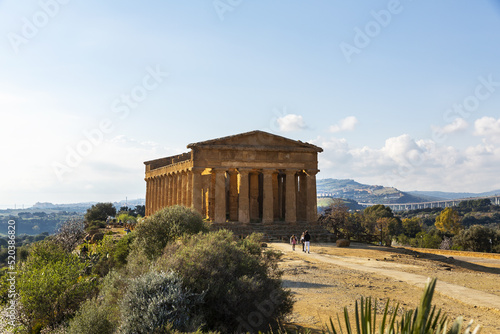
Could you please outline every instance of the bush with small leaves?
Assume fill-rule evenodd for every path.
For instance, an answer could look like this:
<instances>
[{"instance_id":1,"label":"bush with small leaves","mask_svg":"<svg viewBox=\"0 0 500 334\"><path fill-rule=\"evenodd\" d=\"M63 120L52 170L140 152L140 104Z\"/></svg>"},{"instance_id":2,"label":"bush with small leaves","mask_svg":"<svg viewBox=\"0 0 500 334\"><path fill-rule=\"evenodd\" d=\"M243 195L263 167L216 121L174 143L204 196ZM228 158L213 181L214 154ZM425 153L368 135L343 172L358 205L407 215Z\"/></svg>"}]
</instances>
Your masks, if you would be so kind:
<instances>
[{"instance_id":1,"label":"bush with small leaves","mask_svg":"<svg viewBox=\"0 0 500 334\"><path fill-rule=\"evenodd\" d=\"M70 318L78 309L80 304L96 292L97 282L93 276L86 275L89 263L81 260L77 255L65 251L62 246L52 241L44 241L33 244L27 262L21 266L18 281L19 301L22 306L22 313L28 321L25 325L29 328L53 327Z\"/></svg>"},{"instance_id":2,"label":"bush with small leaves","mask_svg":"<svg viewBox=\"0 0 500 334\"><path fill-rule=\"evenodd\" d=\"M164 332L168 329L174 329L186 331L195 330L201 325L200 318L196 316L196 309L203 301L203 294L194 294L185 289L182 285L181 279L173 272L162 272L150 272L138 278L131 281L125 294L121 302L122 318L122 322L119 332L127 334L138 333L151 333Z\"/></svg>"},{"instance_id":3,"label":"bush with small leaves","mask_svg":"<svg viewBox=\"0 0 500 334\"><path fill-rule=\"evenodd\" d=\"M116 267L121 267L127 264L127 258L131 250L133 242L135 239L136 235L135 231L130 232L132 233L127 234L120 239L117 243L113 251L113 257L116 263Z\"/></svg>"},{"instance_id":4,"label":"bush with small leaves","mask_svg":"<svg viewBox=\"0 0 500 334\"><path fill-rule=\"evenodd\" d=\"M196 210L182 206L171 206L158 211L154 214L146 219L137 226L135 230L136 234L136 248L142 249L149 259L154 259L160 256L167 243L187 234L196 234L200 232L208 232L207 226L205 225L201 216Z\"/></svg>"},{"instance_id":5,"label":"bush with small leaves","mask_svg":"<svg viewBox=\"0 0 500 334\"><path fill-rule=\"evenodd\" d=\"M67 334L93 334L97 333L102 334L112 334L115 328L112 322L107 319L109 311L97 298L92 298L83 303L73 319L70 322Z\"/></svg>"},{"instance_id":6,"label":"bush with small leaves","mask_svg":"<svg viewBox=\"0 0 500 334\"><path fill-rule=\"evenodd\" d=\"M185 286L195 293L205 293L205 302L198 311L203 315L207 330L219 330L223 333L267 331L270 325L275 325L287 314L291 312L293 303L290 291L283 289L281 285L281 274L276 265L279 255L275 252L263 252L256 234L239 241L231 232L224 230L204 234L200 234L184 238L178 242L167 247L164 256L156 263L159 267L173 270L179 274L183 279Z\"/></svg>"},{"instance_id":7,"label":"bush with small leaves","mask_svg":"<svg viewBox=\"0 0 500 334\"><path fill-rule=\"evenodd\" d=\"M453 238L453 242L462 249L466 251L483 252L495 252L495 247L500 244L500 235L499 231L492 228L480 225L474 225L469 228L462 230L456 235Z\"/></svg>"},{"instance_id":8,"label":"bush with small leaves","mask_svg":"<svg viewBox=\"0 0 500 334\"><path fill-rule=\"evenodd\" d=\"M105 222L109 216L115 216L116 214L116 209L113 204L114 203L97 203L87 210L85 217L86 222L91 222L96 221Z\"/></svg>"}]
</instances>

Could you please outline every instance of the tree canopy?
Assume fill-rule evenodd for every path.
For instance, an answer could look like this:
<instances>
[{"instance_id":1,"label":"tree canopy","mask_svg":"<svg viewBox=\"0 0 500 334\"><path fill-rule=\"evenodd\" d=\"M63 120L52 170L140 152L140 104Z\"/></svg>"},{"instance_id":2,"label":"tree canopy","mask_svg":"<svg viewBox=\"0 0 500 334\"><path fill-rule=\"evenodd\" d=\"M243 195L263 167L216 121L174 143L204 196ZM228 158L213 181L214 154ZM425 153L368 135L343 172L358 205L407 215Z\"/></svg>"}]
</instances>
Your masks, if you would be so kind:
<instances>
[{"instance_id":1,"label":"tree canopy","mask_svg":"<svg viewBox=\"0 0 500 334\"><path fill-rule=\"evenodd\" d=\"M107 220L108 216L115 216L116 214L116 209L113 204L108 202L109 203L98 203L94 205L92 205L92 207L88 209L85 215L85 220L88 222L97 221L101 221L103 222Z\"/></svg>"},{"instance_id":2,"label":"tree canopy","mask_svg":"<svg viewBox=\"0 0 500 334\"><path fill-rule=\"evenodd\" d=\"M442 232L456 234L463 228L460 221L460 217L456 211L449 207L443 210L436 218L435 224L436 228Z\"/></svg>"}]
</instances>

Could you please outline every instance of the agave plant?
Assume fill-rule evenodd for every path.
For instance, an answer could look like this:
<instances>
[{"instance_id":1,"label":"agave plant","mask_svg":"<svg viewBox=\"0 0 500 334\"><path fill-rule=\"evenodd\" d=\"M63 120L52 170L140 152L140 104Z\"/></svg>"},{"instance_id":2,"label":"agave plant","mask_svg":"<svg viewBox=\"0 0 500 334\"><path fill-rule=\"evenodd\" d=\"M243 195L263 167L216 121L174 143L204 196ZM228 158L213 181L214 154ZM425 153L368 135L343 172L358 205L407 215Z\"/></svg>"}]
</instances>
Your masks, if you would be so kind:
<instances>
[{"instance_id":1,"label":"agave plant","mask_svg":"<svg viewBox=\"0 0 500 334\"><path fill-rule=\"evenodd\" d=\"M372 298L361 298L359 305L357 300L355 306L355 322L352 324L348 314L347 307L344 308L344 323L345 333L340 319L337 315L338 328L335 328L332 318L325 333L336 334L354 334L421 334L461 334L463 329L463 318L459 317L450 326L447 317L441 313L441 309L436 310L436 307L431 305L432 300L437 280L432 278L427 284L419 306L414 310L409 310L402 315L401 319L397 320L396 317L399 304L396 305L391 315L389 315L389 300L385 305L382 319L377 329L377 309L376 302L372 305ZM481 326L477 326L471 333L472 327L472 320L464 329L464 334L478 334Z\"/></svg>"}]
</instances>

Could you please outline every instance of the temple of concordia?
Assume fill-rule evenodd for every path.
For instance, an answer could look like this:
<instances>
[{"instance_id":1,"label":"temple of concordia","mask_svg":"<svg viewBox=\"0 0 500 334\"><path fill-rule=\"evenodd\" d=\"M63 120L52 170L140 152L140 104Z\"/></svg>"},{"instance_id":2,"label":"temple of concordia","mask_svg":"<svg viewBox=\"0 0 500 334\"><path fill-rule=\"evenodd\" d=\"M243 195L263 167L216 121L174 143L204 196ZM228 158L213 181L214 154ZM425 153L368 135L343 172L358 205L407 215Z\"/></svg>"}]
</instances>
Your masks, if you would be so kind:
<instances>
[{"instance_id":1,"label":"temple of concordia","mask_svg":"<svg viewBox=\"0 0 500 334\"><path fill-rule=\"evenodd\" d=\"M253 131L236 135L190 144L186 147L192 151L178 155L145 162L146 198L146 216L150 215L162 208L174 205L182 205L193 208L202 214L205 219L211 222L214 229L225 228L232 230L239 235L247 235L253 232L260 232L269 238L286 238L292 234L299 234L307 229L314 236L329 239L328 234L317 222L316 174L319 172L317 154L323 150L315 145L286 138L261 131Z\"/></svg>"}]
</instances>

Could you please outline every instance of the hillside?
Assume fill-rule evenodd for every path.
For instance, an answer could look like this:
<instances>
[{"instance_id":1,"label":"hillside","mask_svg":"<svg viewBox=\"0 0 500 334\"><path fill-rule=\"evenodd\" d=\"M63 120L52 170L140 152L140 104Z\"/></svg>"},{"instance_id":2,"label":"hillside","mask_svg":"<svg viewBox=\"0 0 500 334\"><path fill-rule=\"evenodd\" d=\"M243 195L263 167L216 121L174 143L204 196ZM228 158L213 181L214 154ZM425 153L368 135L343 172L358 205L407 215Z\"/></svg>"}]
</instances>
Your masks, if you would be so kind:
<instances>
[{"instance_id":1,"label":"hillside","mask_svg":"<svg viewBox=\"0 0 500 334\"><path fill-rule=\"evenodd\" d=\"M430 201L435 200L443 200L460 199L472 197L476 197L489 196L493 195L500 194L500 189L497 190L480 193L461 192L455 193L457 192L452 192L430 191L412 191L406 192L417 197L430 198L429 202Z\"/></svg>"},{"instance_id":2,"label":"hillside","mask_svg":"<svg viewBox=\"0 0 500 334\"><path fill-rule=\"evenodd\" d=\"M55 204L48 202L36 202L32 207L27 209L46 211L46 210L65 211L72 211L84 213L93 205L98 202L85 202L65 204ZM133 199L128 201L123 200L118 202L113 202L113 204L117 209L123 206L127 206L132 208L138 205L145 205L145 199Z\"/></svg>"},{"instance_id":3,"label":"hillside","mask_svg":"<svg viewBox=\"0 0 500 334\"><path fill-rule=\"evenodd\" d=\"M317 181L317 192L319 197L328 196L354 200L361 203L400 203L423 202L429 200L427 199L404 192L392 187L386 187L378 185L370 185L362 184L350 179L330 179L321 179Z\"/></svg>"},{"instance_id":4,"label":"hillside","mask_svg":"<svg viewBox=\"0 0 500 334\"><path fill-rule=\"evenodd\" d=\"M0 235L6 235L9 220L14 220L16 223L16 233L21 234L36 235L45 232L54 233L61 224L71 218L81 218L91 206L98 202L86 202L66 204L55 204L47 202L39 202L31 207L24 209L10 209L0 210ZM128 206L130 208L134 208L138 205L144 205L145 199L134 199L133 200L114 202L113 205L118 209L124 206Z\"/></svg>"}]
</instances>

